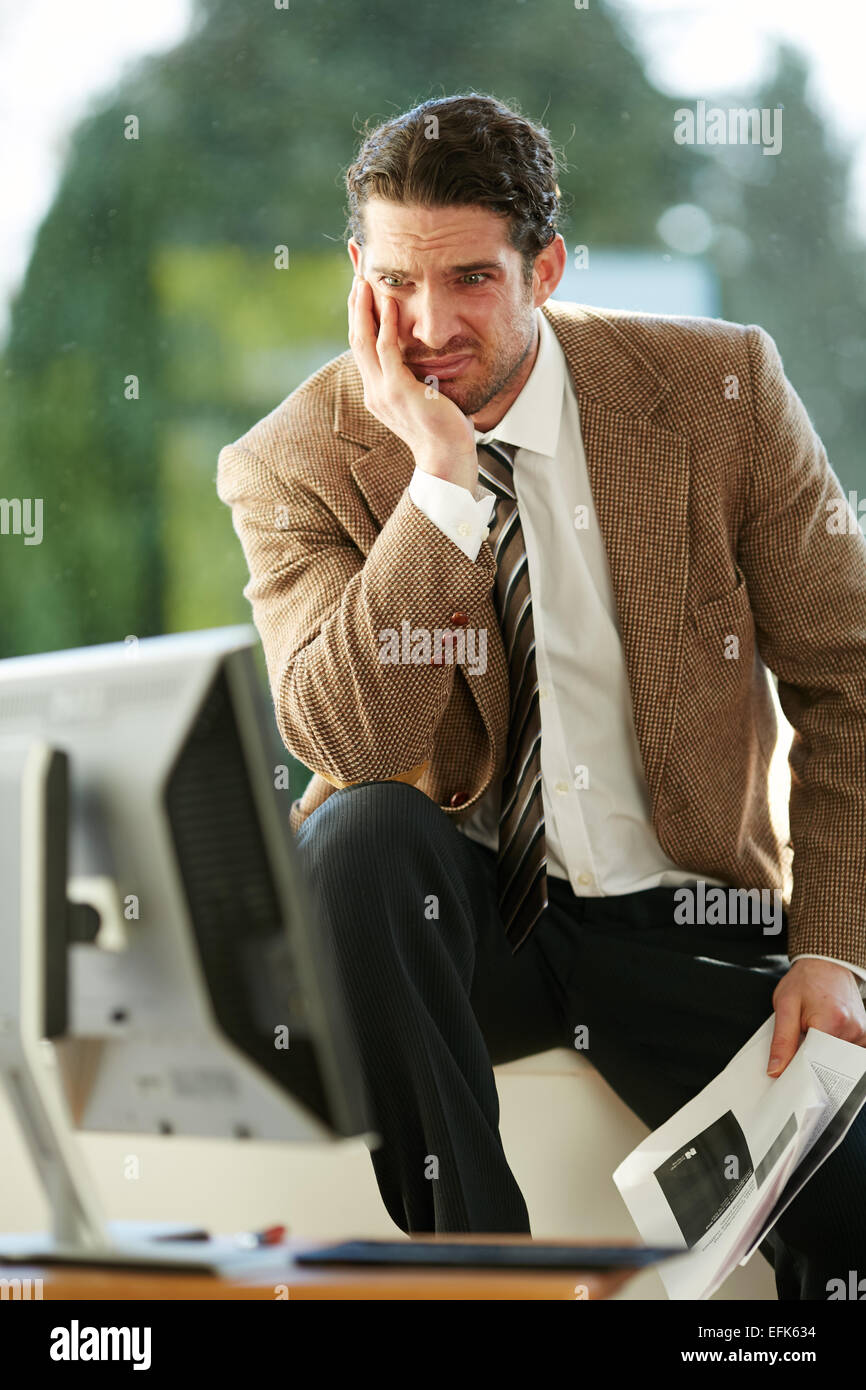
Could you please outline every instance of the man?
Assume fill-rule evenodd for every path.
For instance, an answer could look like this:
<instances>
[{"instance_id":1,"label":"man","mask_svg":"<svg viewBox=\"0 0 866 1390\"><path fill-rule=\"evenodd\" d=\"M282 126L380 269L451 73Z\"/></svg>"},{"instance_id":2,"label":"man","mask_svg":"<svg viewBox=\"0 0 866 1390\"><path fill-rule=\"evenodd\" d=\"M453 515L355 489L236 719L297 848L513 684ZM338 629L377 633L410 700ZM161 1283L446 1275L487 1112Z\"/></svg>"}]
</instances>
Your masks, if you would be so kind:
<instances>
[{"instance_id":1,"label":"man","mask_svg":"<svg viewBox=\"0 0 866 1390\"><path fill-rule=\"evenodd\" d=\"M866 981L866 546L857 528L828 526L843 493L768 335L756 326L605 311L549 301L565 269L555 158L545 132L493 98L475 94L430 101L370 132L347 176L354 281L349 299L349 351L326 365L220 456L218 486L246 552L253 615L263 640L279 729L288 748L315 773L291 820L337 954L382 1144L372 1160L388 1212L404 1231L529 1231L526 1207L502 1152L492 1064L571 1042L585 1028L588 1058L646 1124L656 1127L711 1079L773 1010L776 1024L767 1071L780 1076L809 1026L866 1046L861 982ZM765 1245L781 1298L826 1298L827 1282L866 1260L866 1220L859 1190L866 1168L865 1114L788 1210ZM793 728L790 843L780 843L768 807L767 772L777 733L766 667L778 673L781 702ZM678 908L715 887L763 891L780 914L696 918Z\"/></svg>"}]
</instances>

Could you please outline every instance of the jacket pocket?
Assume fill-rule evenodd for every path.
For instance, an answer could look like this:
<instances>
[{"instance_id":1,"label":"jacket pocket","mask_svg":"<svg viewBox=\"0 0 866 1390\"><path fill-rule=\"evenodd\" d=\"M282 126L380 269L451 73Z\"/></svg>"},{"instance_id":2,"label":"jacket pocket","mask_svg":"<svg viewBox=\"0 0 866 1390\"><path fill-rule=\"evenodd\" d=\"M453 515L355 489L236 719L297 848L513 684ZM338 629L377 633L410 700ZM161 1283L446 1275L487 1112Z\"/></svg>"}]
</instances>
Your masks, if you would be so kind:
<instances>
[{"instance_id":1,"label":"jacket pocket","mask_svg":"<svg viewBox=\"0 0 866 1390\"><path fill-rule=\"evenodd\" d=\"M743 622L747 620L748 631L753 632L754 627L745 579L741 572L737 570L738 582L735 589L696 608L692 613L692 622L697 632L703 637L711 639L730 633L735 634L742 630Z\"/></svg>"},{"instance_id":2,"label":"jacket pocket","mask_svg":"<svg viewBox=\"0 0 866 1390\"><path fill-rule=\"evenodd\" d=\"M744 736L750 723L765 758L769 761L773 754L778 733L775 712L769 685L769 674L758 652L754 619L744 575L737 569L737 583L734 589L692 610L692 627L697 636L691 640L699 676L695 682L700 685L699 702L707 720Z\"/></svg>"}]
</instances>

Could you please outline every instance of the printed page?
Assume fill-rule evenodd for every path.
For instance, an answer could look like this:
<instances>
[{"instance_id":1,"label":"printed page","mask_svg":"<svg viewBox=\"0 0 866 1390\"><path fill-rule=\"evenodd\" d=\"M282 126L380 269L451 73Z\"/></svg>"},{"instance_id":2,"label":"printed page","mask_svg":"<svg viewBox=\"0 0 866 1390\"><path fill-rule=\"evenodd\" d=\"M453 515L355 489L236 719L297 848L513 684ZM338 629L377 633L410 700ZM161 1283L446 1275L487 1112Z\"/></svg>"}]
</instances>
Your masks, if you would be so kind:
<instances>
[{"instance_id":1,"label":"printed page","mask_svg":"<svg viewBox=\"0 0 866 1390\"><path fill-rule=\"evenodd\" d=\"M612 1174L645 1242L679 1244L691 1253L658 1267L671 1299L708 1299L738 1263L748 1260L794 1195L841 1140L866 1097L866 1051L811 1028L791 1062L779 1079L765 1075L774 1026L772 1014L709 1085L638 1146Z\"/></svg>"}]
</instances>

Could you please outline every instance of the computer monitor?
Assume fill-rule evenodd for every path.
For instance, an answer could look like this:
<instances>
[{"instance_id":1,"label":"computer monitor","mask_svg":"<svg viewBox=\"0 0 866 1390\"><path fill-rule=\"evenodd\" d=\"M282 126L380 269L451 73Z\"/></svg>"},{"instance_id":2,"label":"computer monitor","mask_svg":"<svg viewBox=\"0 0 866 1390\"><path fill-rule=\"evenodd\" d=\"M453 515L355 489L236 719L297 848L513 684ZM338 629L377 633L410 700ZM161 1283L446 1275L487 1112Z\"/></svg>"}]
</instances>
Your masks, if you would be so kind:
<instances>
[{"instance_id":1,"label":"computer monitor","mask_svg":"<svg viewBox=\"0 0 866 1390\"><path fill-rule=\"evenodd\" d=\"M255 661L256 630L240 626L15 658L0 662L0 951L0 1070L55 1209L54 1249L99 1258L113 1245L68 1129L213 1136L228 1139L320 1140L354 1136L376 1145L332 947L305 888L288 822L290 803L281 771L287 760Z\"/></svg>"}]
</instances>

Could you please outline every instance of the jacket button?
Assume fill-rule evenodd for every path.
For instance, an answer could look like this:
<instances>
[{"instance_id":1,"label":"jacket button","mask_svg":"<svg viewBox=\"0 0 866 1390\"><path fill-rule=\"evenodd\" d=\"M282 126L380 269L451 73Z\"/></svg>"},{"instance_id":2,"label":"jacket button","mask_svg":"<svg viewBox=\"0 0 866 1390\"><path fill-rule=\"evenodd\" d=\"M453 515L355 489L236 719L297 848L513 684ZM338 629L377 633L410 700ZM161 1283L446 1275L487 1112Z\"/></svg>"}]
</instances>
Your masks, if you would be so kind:
<instances>
[{"instance_id":1,"label":"jacket button","mask_svg":"<svg viewBox=\"0 0 866 1390\"><path fill-rule=\"evenodd\" d=\"M464 804L469 799L467 791L459 791L452 794L449 800L449 805L452 807L458 807Z\"/></svg>"},{"instance_id":2,"label":"jacket button","mask_svg":"<svg viewBox=\"0 0 866 1390\"><path fill-rule=\"evenodd\" d=\"M460 610L453 613L450 620L451 626L457 626L462 627L467 625L469 620L467 615L464 611Z\"/></svg>"}]
</instances>

